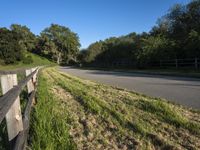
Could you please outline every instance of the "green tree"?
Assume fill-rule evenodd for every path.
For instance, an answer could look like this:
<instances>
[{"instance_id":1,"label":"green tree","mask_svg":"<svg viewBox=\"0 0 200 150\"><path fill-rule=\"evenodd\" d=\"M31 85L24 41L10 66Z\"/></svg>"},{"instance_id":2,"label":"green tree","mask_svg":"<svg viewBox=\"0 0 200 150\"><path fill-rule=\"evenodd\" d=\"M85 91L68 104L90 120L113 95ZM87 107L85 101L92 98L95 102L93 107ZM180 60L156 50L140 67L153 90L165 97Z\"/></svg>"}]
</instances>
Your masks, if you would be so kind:
<instances>
[{"instance_id":1,"label":"green tree","mask_svg":"<svg viewBox=\"0 0 200 150\"><path fill-rule=\"evenodd\" d=\"M196 58L194 57L199 58L200 56L200 32L194 31L196 30L191 30L187 39L184 47L183 48L185 52L185 55L189 58Z\"/></svg>"},{"instance_id":2,"label":"green tree","mask_svg":"<svg viewBox=\"0 0 200 150\"><path fill-rule=\"evenodd\" d=\"M98 56L101 52L102 54L103 48L102 50L103 46L103 42L101 41L97 42L96 42L90 45L87 50L85 54L84 53L84 51L81 53L84 54L85 56L84 62L85 61L87 63L93 62L96 58L96 56Z\"/></svg>"},{"instance_id":3,"label":"green tree","mask_svg":"<svg viewBox=\"0 0 200 150\"><path fill-rule=\"evenodd\" d=\"M57 57L58 53L57 55L58 52L57 47L53 41L49 39L46 35L43 35L37 38L36 50L35 52L42 56L54 61L57 61Z\"/></svg>"},{"instance_id":4,"label":"green tree","mask_svg":"<svg viewBox=\"0 0 200 150\"><path fill-rule=\"evenodd\" d=\"M4 63L7 64L15 63L16 61L20 61L23 57L23 55L20 44L19 45L19 40L21 37L17 34L16 33L5 28L0 28L0 59L3 60Z\"/></svg>"},{"instance_id":5,"label":"green tree","mask_svg":"<svg viewBox=\"0 0 200 150\"><path fill-rule=\"evenodd\" d=\"M17 24L12 24L10 28L11 28L11 30L20 36L19 44L20 44L22 49L24 52L29 51L33 51L35 48L36 42L36 38L34 34L32 33L28 27Z\"/></svg>"},{"instance_id":6,"label":"green tree","mask_svg":"<svg viewBox=\"0 0 200 150\"><path fill-rule=\"evenodd\" d=\"M79 39L78 35L70 30L69 28L55 24L52 24L51 26L47 28L43 31L42 30L41 36L45 36L49 38L50 40L54 42L57 48L55 49L56 51L56 59L58 64L63 63L69 63L70 60L76 61L76 58L78 54L80 45L79 40Z\"/></svg>"},{"instance_id":7,"label":"green tree","mask_svg":"<svg viewBox=\"0 0 200 150\"><path fill-rule=\"evenodd\" d=\"M186 5L182 5L178 4L174 5L172 8L166 16L166 20L168 20L169 28L169 38L174 41L175 41L176 47L177 57L180 58L187 58L194 57L191 55L193 51L195 54L199 54L199 46L196 41L198 41L198 36L195 36L200 34L200 27L199 29L200 21L200 1L198 0L194 0L192 1ZM199 55L195 57L200 57L200 55Z\"/></svg>"},{"instance_id":8,"label":"green tree","mask_svg":"<svg viewBox=\"0 0 200 150\"><path fill-rule=\"evenodd\" d=\"M158 36L149 36L148 38L144 38L143 41L142 48L140 52L139 54L138 52L137 58L139 62L142 67L148 66L153 62L158 62L159 60L163 60L172 59L176 58L176 53L174 50L174 42L161 35L156 35Z\"/></svg>"}]
</instances>

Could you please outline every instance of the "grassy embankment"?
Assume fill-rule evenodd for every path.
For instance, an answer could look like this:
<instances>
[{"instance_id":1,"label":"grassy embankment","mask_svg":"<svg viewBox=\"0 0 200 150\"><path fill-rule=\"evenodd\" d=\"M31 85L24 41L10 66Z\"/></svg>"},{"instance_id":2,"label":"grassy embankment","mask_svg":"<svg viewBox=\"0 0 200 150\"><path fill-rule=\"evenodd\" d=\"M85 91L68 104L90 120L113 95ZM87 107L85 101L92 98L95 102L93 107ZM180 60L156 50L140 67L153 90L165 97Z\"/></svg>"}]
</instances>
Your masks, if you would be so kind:
<instances>
[{"instance_id":1,"label":"grassy embankment","mask_svg":"<svg viewBox=\"0 0 200 150\"><path fill-rule=\"evenodd\" d=\"M33 62L29 64L25 64L22 62L18 62L17 64L5 65L0 65L0 70L11 70L19 68L28 68L38 66L44 65L48 65L52 64L53 65L54 63L45 58L35 54L31 53L27 53L28 55L32 57Z\"/></svg>"},{"instance_id":2,"label":"grassy embankment","mask_svg":"<svg viewBox=\"0 0 200 150\"><path fill-rule=\"evenodd\" d=\"M53 68L43 69L40 76L37 96L38 102L33 113L32 120L29 145L31 149L117 149L196 149L200 149L200 113L197 111L187 109L177 105L172 104L164 100L153 98L125 90L99 84L86 80L84 80L65 74L59 72Z\"/></svg>"}]
</instances>

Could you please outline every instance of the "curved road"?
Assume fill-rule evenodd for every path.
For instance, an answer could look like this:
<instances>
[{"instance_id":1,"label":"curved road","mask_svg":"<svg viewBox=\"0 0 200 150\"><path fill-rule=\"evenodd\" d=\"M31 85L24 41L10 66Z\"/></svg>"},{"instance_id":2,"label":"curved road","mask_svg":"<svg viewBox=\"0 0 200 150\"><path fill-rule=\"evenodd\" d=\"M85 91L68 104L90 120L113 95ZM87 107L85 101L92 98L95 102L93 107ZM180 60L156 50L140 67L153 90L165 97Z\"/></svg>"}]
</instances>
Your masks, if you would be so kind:
<instances>
[{"instance_id":1,"label":"curved road","mask_svg":"<svg viewBox=\"0 0 200 150\"><path fill-rule=\"evenodd\" d=\"M78 77L95 81L109 85L115 86L128 89L130 90L139 92L150 96L164 98L170 101L189 107L200 109L200 79L191 78L177 77L166 76L156 75L151 75L136 73L129 73L110 71L90 70L86 70L76 69L68 67L60 67L59 71L65 72L69 74L74 75Z\"/></svg>"}]
</instances>

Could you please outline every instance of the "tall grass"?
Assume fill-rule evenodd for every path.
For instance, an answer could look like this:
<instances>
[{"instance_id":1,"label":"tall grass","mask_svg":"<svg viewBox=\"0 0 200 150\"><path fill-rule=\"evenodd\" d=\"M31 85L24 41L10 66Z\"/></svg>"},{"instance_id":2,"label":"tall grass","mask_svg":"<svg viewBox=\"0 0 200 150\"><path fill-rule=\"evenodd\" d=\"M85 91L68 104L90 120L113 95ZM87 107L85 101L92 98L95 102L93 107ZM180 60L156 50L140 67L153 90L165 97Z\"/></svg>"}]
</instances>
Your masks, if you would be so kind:
<instances>
[{"instance_id":1,"label":"tall grass","mask_svg":"<svg viewBox=\"0 0 200 150\"><path fill-rule=\"evenodd\" d=\"M69 128L67 124L67 114L64 113L65 110L61 110L60 107L61 103L59 103L59 101L55 96L50 93L48 87L50 87L50 84L44 76L40 76L39 81L37 97L38 100L33 113L32 115L32 119L31 123L30 132L31 137L29 142L30 144L30 148L34 150L60 150L58 149L66 150L70 149L71 150L76 149L76 147L71 139L69 134L68 131Z\"/></svg>"}]
</instances>

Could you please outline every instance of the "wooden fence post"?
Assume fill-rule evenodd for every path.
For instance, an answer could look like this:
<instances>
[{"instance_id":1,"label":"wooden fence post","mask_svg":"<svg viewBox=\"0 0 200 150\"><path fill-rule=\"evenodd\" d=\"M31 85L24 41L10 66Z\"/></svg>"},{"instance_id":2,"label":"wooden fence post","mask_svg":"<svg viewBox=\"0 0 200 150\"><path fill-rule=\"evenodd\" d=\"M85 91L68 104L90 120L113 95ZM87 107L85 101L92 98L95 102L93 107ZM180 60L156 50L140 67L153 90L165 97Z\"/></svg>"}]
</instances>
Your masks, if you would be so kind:
<instances>
[{"instance_id":1,"label":"wooden fence post","mask_svg":"<svg viewBox=\"0 0 200 150\"><path fill-rule=\"evenodd\" d=\"M199 59L195 58L195 68L198 69L198 60Z\"/></svg>"},{"instance_id":2,"label":"wooden fence post","mask_svg":"<svg viewBox=\"0 0 200 150\"><path fill-rule=\"evenodd\" d=\"M160 60L160 67L162 67L162 60Z\"/></svg>"},{"instance_id":3,"label":"wooden fence post","mask_svg":"<svg viewBox=\"0 0 200 150\"><path fill-rule=\"evenodd\" d=\"M34 91L35 88L34 81L36 81L36 77L32 76L34 77L29 81L28 81L27 85L28 93L29 94L33 91ZM26 76L30 75L34 70L33 69L30 69L26 70ZM35 104L35 99L33 99L33 104Z\"/></svg>"},{"instance_id":4,"label":"wooden fence post","mask_svg":"<svg viewBox=\"0 0 200 150\"><path fill-rule=\"evenodd\" d=\"M20 100L19 95L17 98L6 115L6 119L8 135L9 140L11 143L12 145L12 140L13 142L16 136L17 136L19 132L23 130L22 114L21 113ZM13 86L17 85L17 75L15 74L10 74L8 75L2 75L1 77L1 81L2 93L4 94L8 92L9 90L13 88Z\"/></svg>"},{"instance_id":5,"label":"wooden fence post","mask_svg":"<svg viewBox=\"0 0 200 150\"><path fill-rule=\"evenodd\" d=\"M38 70L37 71L34 75L33 78L33 83L35 87L35 85L37 76ZM31 71L33 72L38 68L36 67L34 68L32 68Z\"/></svg>"},{"instance_id":6,"label":"wooden fence post","mask_svg":"<svg viewBox=\"0 0 200 150\"><path fill-rule=\"evenodd\" d=\"M175 59L175 63L177 69L178 67L178 59Z\"/></svg>"}]
</instances>

